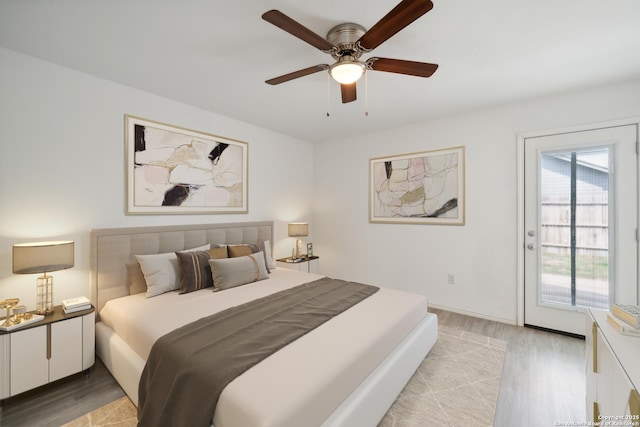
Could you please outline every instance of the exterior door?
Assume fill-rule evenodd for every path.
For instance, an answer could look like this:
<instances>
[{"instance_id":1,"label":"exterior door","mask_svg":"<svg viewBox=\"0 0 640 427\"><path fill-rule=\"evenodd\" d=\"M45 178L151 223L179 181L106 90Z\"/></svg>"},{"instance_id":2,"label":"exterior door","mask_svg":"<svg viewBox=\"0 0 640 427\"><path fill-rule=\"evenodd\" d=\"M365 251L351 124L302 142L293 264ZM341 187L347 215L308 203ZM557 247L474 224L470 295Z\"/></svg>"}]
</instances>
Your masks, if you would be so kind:
<instances>
[{"instance_id":1,"label":"exterior door","mask_svg":"<svg viewBox=\"0 0 640 427\"><path fill-rule=\"evenodd\" d=\"M585 335L584 308L608 309L613 302L636 304L638 288L638 244L637 240L638 216L637 157L636 150L637 128L636 124L526 138L524 142L525 169L524 218L524 265L525 283L524 324L581 335Z\"/></svg>"}]
</instances>

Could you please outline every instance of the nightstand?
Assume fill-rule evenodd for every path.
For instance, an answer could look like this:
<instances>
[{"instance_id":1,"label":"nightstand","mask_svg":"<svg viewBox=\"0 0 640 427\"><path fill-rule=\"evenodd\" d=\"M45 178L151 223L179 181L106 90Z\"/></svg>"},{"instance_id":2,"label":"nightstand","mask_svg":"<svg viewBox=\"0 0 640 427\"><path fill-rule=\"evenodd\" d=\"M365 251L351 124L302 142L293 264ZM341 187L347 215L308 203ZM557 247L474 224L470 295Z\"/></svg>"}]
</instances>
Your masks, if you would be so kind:
<instances>
[{"instance_id":1,"label":"nightstand","mask_svg":"<svg viewBox=\"0 0 640 427\"><path fill-rule=\"evenodd\" d=\"M304 272L319 274L319 256L312 256L310 257L304 257L299 259L294 262L287 261L291 259L289 258L276 259L276 266L278 267L290 269L299 271Z\"/></svg>"},{"instance_id":2,"label":"nightstand","mask_svg":"<svg viewBox=\"0 0 640 427\"><path fill-rule=\"evenodd\" d=\"M0 331L0 403L7 398L37 387L88 369L95 363L95 308L65 314L61 306L56 306L53 313L41 320L10 331Z\"/></svg>"}]
</instances>

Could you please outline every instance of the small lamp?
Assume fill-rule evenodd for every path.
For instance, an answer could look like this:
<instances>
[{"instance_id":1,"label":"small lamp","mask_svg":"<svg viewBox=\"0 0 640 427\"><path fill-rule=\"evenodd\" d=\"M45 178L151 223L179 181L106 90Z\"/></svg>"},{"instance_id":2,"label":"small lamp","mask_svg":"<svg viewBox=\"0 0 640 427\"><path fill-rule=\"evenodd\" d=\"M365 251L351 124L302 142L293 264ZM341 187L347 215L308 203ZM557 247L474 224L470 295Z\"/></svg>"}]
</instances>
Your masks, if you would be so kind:
<instances>
[{"instance_id":1,"label":"small lamp","mask_svg":"<svg viewBox=\"0 0 640 427\"><path fill-rule=\"evenodd\" d=\"M44 273L37 280L37 298L36 309L38 314L49 314L53 312L53 277L46 273L70 268L74 266L74 241L52 241L48 242L41 242L17 244L13 245L13 274L25 274Z\"/></svg>"},{"instance_id":2,"label":"small lamp","mask_svg":"<svg viewBox=\"0 0 640 427\"><path fill-rule=\"evenodd\" d=\"M303 237L308 236L308 223L288 223L288 237ZM301 246L302 244L300 239L297 239L294 254L292 258L295 259L299 258L301 253Z\"/></svg>"}]
</instances>

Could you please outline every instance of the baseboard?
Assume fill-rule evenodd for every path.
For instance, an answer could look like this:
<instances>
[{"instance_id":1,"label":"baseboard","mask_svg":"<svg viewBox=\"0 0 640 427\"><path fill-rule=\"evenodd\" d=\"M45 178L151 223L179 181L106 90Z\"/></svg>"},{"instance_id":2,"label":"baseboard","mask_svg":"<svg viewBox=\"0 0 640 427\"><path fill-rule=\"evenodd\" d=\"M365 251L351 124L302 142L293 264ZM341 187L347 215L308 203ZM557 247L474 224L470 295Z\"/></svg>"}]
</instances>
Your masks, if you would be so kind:
<instances>
[{"instance_id":1,"label":"baseboard","mask_svg":"<svg viewBox=\"0 0 640 427\"><path fill-rule=\"evenodd\" d=\"M464 315L493 321L517 326L517 322L512 319L508 319L484 314L460 309L441 305L428 303L428 306L432 308Z\"/></svg>"}]
</instances>

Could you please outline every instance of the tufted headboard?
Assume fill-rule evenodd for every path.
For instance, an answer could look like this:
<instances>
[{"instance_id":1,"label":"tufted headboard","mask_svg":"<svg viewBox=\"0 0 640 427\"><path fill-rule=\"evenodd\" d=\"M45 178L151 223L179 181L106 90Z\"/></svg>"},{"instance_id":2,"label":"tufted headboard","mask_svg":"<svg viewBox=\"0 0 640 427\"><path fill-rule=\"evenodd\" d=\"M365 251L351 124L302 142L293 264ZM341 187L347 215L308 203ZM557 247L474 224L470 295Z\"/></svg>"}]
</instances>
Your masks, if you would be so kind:
<instances>
[{"instance_id":1,"label":"tufted headboard","mask_svg":"<svg viewBox=\"0 0 640 427\"><path fill-rule=\"evenodd\" d=\"M141 291L137 287L143 277L135 255L163 253L184 250L208 244L246 244L263 242L269 240L273 246L273 221L227 223L207 224L139 227L131 228L115 228L93 229L90 233L90 281L91 301L98 313L107 301Z\"/></svg>"}]
</instances>

